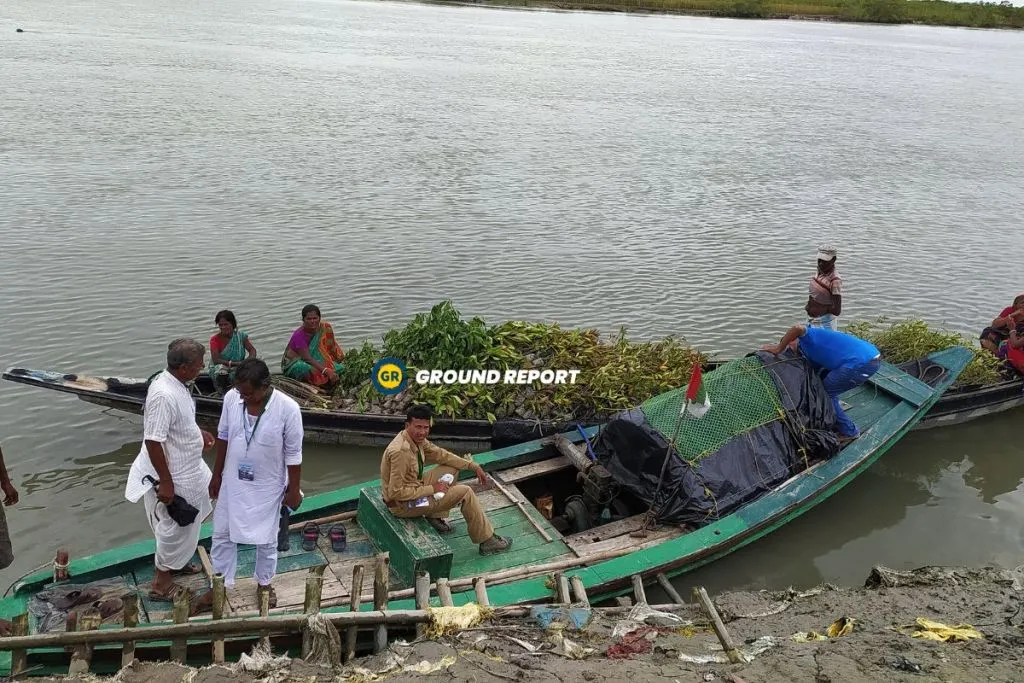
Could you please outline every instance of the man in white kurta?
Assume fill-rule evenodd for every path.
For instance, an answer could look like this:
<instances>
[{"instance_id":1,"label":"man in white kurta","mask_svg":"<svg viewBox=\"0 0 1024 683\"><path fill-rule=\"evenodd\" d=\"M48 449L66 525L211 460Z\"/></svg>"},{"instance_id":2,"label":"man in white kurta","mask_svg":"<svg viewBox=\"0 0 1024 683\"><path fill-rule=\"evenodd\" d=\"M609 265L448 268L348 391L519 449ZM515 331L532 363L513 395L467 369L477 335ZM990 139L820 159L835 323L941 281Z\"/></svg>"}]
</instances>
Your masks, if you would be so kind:
<instances>
[{"instance_id":1,"label":"man in white kurta","mask_svg":"<svg viewBox=\"0 0 1024 683\"><path fill-rule=\"evenodd\" d=\"M208 489L211 473L202 456L203 450L213 445L213 436L198 427L195 416L195 404L186 383L195 379L204 368L205 347L191 339L179 339L168 345L167 368L150 382L144 408L144 443L130 470L125 491L126 498L133 503L143 498L147 519L156 539L155 574L150 593L152 599L172 600L179 587L173 583L171 572L191 572L190 561L196 552L202 523L212 510ZM167 508L177 494L199 511L195 519L189 526L181 526L169 516Z\"/></svg>"},{"instance_id":2,"label":"man in white kurta","mask_svg":"<svg viewBox=\"0 0 1024 683\"><path fill-rule=\"evenodd\" d=\"M269 369L261 359L248 359L239 366L235 378L236 386L225 395L217 439L217 457L209 494L217 498L211 556L214 571L223 574L226 586L231 587L236 579L238 544L256 545L255 577L257 582L257 597L262 590L269 591L271 607L277 603L271 584L277 568L277 537L283 504L294 510L301 504L300 480L301 472L303 429L300 407L294 399L271 387Z\"/></svg>"}]
</instances>

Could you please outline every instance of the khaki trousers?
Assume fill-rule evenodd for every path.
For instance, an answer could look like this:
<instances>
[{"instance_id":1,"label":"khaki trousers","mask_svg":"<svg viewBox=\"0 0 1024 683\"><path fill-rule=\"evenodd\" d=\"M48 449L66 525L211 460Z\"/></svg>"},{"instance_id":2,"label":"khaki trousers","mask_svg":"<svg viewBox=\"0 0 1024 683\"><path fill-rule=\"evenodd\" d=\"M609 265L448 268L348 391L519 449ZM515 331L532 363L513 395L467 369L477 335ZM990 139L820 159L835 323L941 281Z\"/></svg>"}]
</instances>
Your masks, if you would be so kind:
<instances>
[{"instance_id":1,"label":"khaki trousers","mask_svg":"<svg viewBox=\"0 0 1024 683\"><path fill-rule=\"evenodd\" d=\"M467 524L469 537L476 544L482 543L493 536L494 531L472 489L464 484L453 484L441 500L436 500L431 494L429 506L410 508L403 504L393 506L389 508L395 516L401 518L428 517L444 519L448 511L459 505ZM452 474L458 481L458 471L450 467L438 466L424 474L424 482L433 486L444 474Z\"/></svg>"}]
</instances>

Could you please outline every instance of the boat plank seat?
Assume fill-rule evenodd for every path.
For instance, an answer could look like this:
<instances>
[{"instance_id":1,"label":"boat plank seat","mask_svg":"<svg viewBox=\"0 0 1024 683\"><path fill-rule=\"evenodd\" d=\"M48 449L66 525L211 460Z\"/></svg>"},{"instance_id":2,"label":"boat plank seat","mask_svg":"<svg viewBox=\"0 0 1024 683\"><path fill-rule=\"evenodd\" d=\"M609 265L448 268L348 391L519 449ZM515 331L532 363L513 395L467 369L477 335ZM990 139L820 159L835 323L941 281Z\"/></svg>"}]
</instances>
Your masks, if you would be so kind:
<instances>
[{"instance_id":1,"label":"boat plank seat","mask_svg":"<svg viewBox=\"0 0 1024 683\"><path fill-rule=\"evenodd\" d=\"M572 463L566 455L560 455L539 461L503 470L501 476L503 482L514 483L549 474L572 467Z\"/></svg>"},{"instance_id":2,"label":"boat plank seat","mask_svg":"<svg viewBox=\"0 0 1024 683\"><path fill-rule=\"evenodd\" d=\"M933 395L934 389L924 382L903 372L886 362L882 362L879 369L867 382L917 407L921 405Z\"/></svg>"},{"instance_id":3,"label":"boat plank seat","mask_svg":"<svg viewBox=\"0 0 1024 683\"><path fill-rule=\"evenodd\" d=\"M453 550L441 535L423 517L397 518L384 503L380 486L364 487L360 492L357 509L357 518L360 526L378 550L389 552L391 567L404 585L414 585L416 571L428 571L431 577L448 577L451 573Z\"/></svg>"},{"instance_id":4,"label":"boat plank seat","mask_svg":"<svg viewBox=\"0 0 1024 683\"><path fill-rule=\"evenodd\" d=\"M669 538L682 535L686 533L679 525L657 525L652 529L647 530L643 537L635 537L630 534L641 530L646 513L642 513L571 535L565 538L568 547L580 558L609 551L632 547L639 549L655 545Z\"/></svg>"}]
</instances>

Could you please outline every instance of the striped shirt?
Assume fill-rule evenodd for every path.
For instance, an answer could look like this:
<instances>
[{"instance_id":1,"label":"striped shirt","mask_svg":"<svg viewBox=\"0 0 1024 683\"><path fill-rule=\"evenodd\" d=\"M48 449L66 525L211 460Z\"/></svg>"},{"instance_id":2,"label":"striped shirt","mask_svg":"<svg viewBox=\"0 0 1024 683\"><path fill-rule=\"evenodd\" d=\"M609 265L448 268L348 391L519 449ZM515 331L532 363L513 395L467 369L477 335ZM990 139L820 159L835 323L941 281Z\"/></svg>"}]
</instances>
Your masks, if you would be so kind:
<instances>
[{"instance_id":1,"label":"striped shirt","mask_svg":"<svg viewBox=\"0 0 1024 683\"><path fill-rule=\"evenodd\" d=\"M842 281L840 275L834 269L831 273L825 274L818 274L811 278L809 285L809 295L815 302L826 305L832 304L832 296L841 296L841 287Z\"/></svg>"}]
</instances>

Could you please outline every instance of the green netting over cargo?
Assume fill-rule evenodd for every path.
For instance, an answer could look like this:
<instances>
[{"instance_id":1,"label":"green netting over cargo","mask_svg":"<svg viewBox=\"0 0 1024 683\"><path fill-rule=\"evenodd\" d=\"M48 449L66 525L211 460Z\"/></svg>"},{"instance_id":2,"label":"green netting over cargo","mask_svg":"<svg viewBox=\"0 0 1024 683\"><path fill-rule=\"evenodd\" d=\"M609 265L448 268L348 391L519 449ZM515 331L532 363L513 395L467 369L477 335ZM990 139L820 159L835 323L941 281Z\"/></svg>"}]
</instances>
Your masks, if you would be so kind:
<instances>
[{"instance_id":1,"label":"green netting over cargo","mask_svg":"<svg viewBox=\"0 0 1024 683\"><path fill-rule=\"evenodd\" d=\"M704 386L712 406L703 417L697 418L687 412L682 420L675 448L684 459L693 462L716 451L729 440L754 428L783 417L784 413L779 395L771 377L757 357L743 357L729 362L703 375ZM685 397L686 386L651 398L640 406L649 424L668 441L672 438Z\"/></svg>"}]
</instances>

